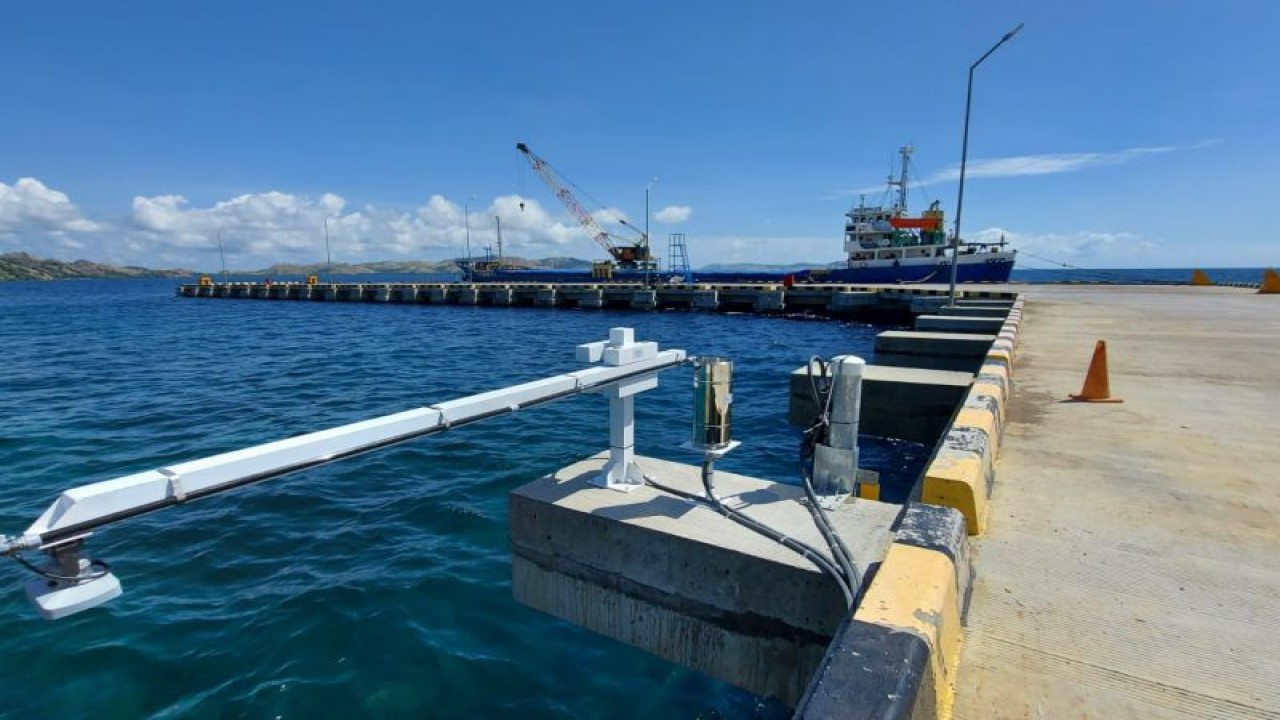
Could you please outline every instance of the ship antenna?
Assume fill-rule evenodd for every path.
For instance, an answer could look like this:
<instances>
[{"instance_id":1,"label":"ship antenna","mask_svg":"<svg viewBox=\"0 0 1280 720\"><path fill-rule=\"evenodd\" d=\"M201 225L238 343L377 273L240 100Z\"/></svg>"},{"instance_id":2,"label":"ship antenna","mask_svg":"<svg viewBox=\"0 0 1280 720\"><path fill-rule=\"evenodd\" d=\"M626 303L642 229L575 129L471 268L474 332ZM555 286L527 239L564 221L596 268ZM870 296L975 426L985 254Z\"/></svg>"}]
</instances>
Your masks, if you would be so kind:
<instances>
[{"instance_id":1,"label":"ship antenna","mask_svg":"<svg viewBox=\"0 0 1280 720\"><path fill-rule=\"evenodd\" d=\"M899 211L905 213L907 208L908 183L910 156L914 148L910 145L906 145L900 148L900 152L902 160L901 167L901 175L898 184L899 195L897 206Z\"/></svg>"}]
</instances>

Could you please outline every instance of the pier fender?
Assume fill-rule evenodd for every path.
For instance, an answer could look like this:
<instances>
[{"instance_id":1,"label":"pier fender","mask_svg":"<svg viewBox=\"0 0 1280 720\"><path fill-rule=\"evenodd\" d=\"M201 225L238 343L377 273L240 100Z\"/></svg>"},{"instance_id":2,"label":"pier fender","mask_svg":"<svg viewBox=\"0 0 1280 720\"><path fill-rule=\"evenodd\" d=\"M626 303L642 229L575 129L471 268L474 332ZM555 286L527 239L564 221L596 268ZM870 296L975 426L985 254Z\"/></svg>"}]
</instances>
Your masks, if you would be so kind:
<instances>
[{"instance_id":1,"label":"pier fender","mask_svg":"<svg viewBox=\"0 0 1280 720\"><path fill-rule=\"evenodd\" d=\"M961 649L962 623L972 578L963 516L953 509L910 503L895 533L895 538L852 617L839 628L794 717L809 720L821 718L937 718L950 716Z\"/></svg>"},{"instance_id":2,"label":"pier fender","mask_svg":"<svg viewBox=\"0 0 1280 720\"><path fill-rule=\"evenodd\" d=\"M977 535L985 531L990 499L995 479L995 464L1006 419L1006 406L1012 387L1012 375L1018 327L1021 317L1022 297L1015 302L1003 330L991 347L948 431L925 471L921 487L921 501L956 509L963 514L968 534Z\"/></svg>"}]
</instances>

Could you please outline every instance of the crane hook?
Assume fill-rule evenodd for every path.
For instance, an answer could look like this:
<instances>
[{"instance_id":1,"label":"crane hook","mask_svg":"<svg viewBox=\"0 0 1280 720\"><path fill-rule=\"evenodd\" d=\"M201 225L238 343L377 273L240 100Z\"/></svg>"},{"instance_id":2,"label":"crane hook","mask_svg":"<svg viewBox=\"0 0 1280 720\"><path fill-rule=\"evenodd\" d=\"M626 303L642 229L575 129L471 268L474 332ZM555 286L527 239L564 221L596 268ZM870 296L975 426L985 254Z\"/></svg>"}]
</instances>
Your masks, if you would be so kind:
<instances>
[{"instance_id":1,"label":"crane hook","mask_svg":"<svg viewBox=\"0 0 1280 720\"><path fill-rule=\"evenodd\" d=\"M522 200L519 204L520 211L524 213L525 205L525 204Z\"/></svg>"}]
</instances>

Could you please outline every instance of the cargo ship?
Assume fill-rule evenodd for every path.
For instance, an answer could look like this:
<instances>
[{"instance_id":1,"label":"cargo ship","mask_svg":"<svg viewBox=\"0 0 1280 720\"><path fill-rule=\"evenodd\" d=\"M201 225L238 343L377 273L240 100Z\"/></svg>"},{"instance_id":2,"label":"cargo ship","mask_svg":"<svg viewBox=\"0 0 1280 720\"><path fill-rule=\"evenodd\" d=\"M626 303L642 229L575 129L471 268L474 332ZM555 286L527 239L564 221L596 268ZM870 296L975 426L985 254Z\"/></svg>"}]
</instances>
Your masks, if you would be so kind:
<instances>
[{"instance_id":1,"label":"cargo ship","mask_svg":"<svg viewBox=\"0 0 1280 720\"><path fill-rule=\"evenodd\" d=\"M949 283L951 272L951 243L944 228L944 214L938 200L916 218L907 214L907 198L912 146L899 148L900 168L898 175L889 177L884 199L878 205L868 205L864 195L846 215L844 238L845 261L837 266L808 269L789 274L794 282L869 283ZM1007 282L1016 260L1016 251L1008 248L1003 236L999 242L959 242L957 248L957 283ZM695 272L696 279L705 282L745 282L778 281L779 273L751 272Z\"/></svg>"},{"instance_id":2,"label":"cargo ship","mask_svg":"<svg viewBox=\"0 0 1280 720\"><path fill-rule=\"evenodd\" d=\"M878 205L867 205L865 195L846 214L843 248L847 258L838 264L786 273L775 271L690 271L686 268L663 270L649 251L647 233L640 242L624 245L613 244L585 212L575 213L595 239L609 251L613 259L595 263L588 269L538 269L513 266L491 255L456 260L465 281L474 282L690 282L715 283L766 282L910 284L915 283L948 283L951 279L952 239L947 237L940 201L935 201L917 217L910 216L906 210L912 146L900 147L900 171L888 178L884 197ZM1009 248L1003 237L997 242L955 242L956 278L957 283L1007 282L1014 266L1017 251ZM520 146L539 170L544 161ZM556 194L573 209L572 197L560 189ZM547 182L557 189L554 179Z\"/></svg>"}]
</instances>

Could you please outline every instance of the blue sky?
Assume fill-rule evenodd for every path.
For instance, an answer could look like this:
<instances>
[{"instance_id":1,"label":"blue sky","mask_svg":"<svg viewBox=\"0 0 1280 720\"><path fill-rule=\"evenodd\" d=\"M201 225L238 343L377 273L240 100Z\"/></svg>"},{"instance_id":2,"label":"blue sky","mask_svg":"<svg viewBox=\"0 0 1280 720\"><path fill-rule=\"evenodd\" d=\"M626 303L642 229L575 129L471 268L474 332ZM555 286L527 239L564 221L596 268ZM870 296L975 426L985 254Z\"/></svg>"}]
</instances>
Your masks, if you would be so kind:
<instances>
[{"instance_id":1,"label":"blue sky","mask_svg":"<svg viewBox=\"0 0 1280 720\"><path fill-rule=\"evenodd\" d=\"M522 140L593 197L642 225L646 185L651 189L654 244L664 249L668 232L686 232L694 266L715 262L829 262L840 258L843 215L860 191L881 186L898 145L916 146L913 210L939 198L953 221L968 66L1019 21L1025 29L977 70L963 226L967 238L1006 236L1024 252L1020 266L1147 267L1276 265L1280 258L1280 232L1269 214L1280 187L1279 3L1268 0L1033 3L1007 2L651 2L287 3L20 3L7 7L0 37L0 251L146 265L216 269L219 231L233 269L323 259L326 216L335 261L440 259L461 255L468 223L474 249L493 241L493 215L501 215L508 251L527 256L603 256L513 148Z\"/></svg>"}]
</instances>

